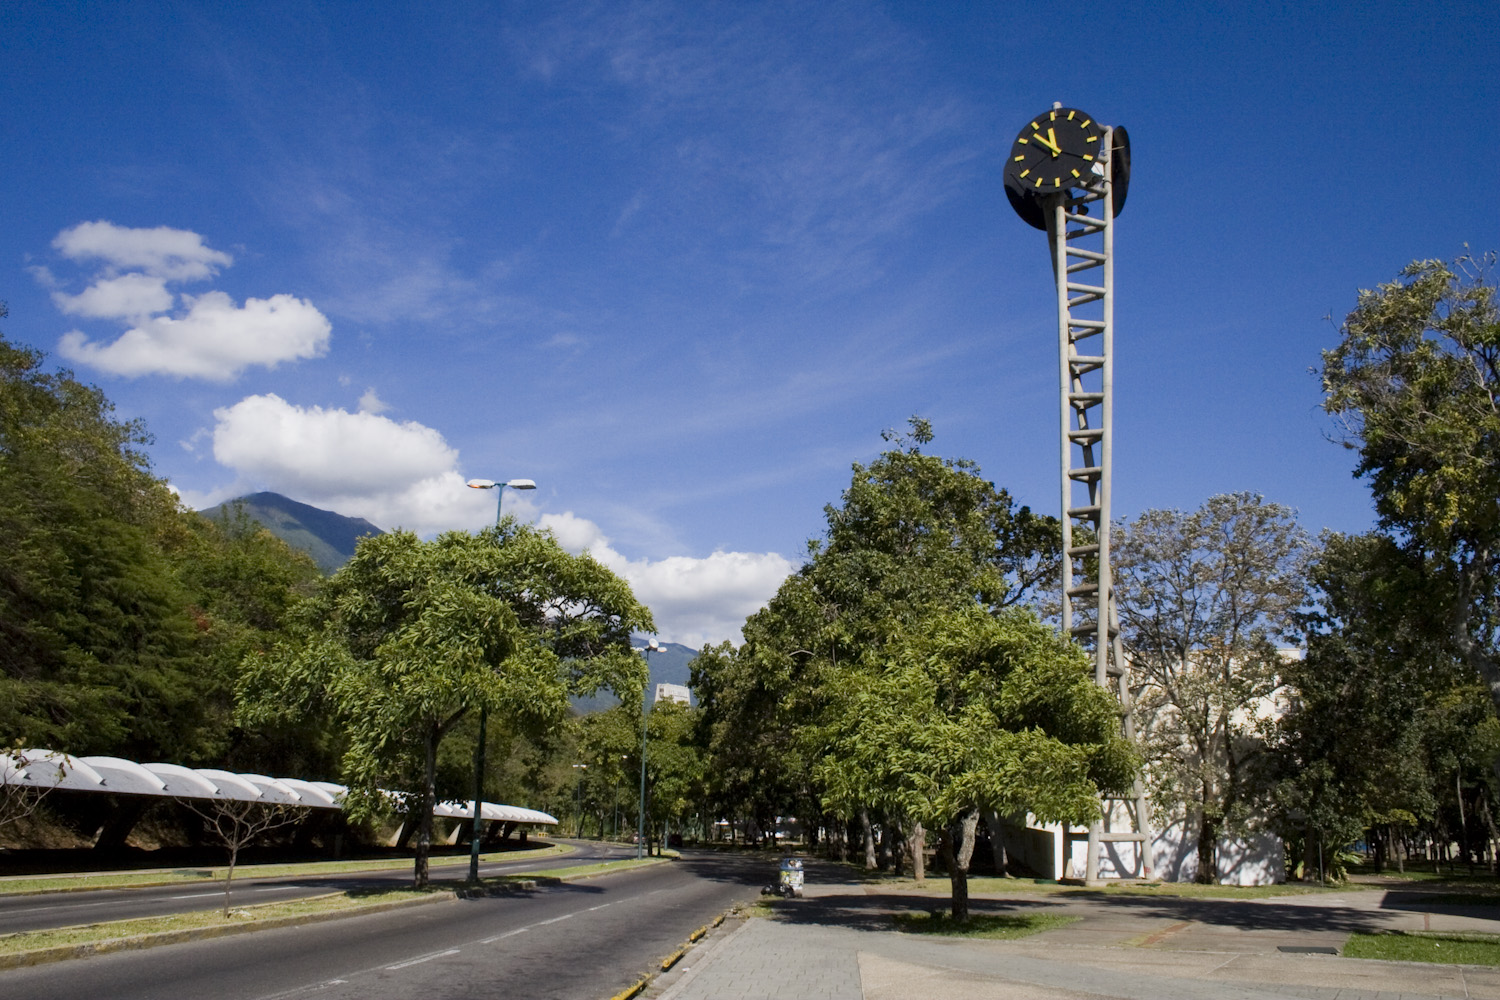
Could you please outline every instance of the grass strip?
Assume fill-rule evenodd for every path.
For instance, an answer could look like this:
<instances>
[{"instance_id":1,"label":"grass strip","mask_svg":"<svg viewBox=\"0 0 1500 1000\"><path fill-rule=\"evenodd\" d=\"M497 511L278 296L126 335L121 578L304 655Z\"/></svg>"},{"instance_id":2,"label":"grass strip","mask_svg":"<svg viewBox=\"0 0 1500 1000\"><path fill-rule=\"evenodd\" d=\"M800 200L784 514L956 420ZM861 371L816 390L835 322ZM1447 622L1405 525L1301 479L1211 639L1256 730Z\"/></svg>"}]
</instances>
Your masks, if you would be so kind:
<instances>
[{"instance_id":1,"label":"grass strip","mask_svg":"<svg viewBox=\"0 0 1500 1000\"><path fill-rule=\"evenodd\" d=\"M227 869L223 866L58 876L0 876L0 895L168 885L223 881ZM380 871L413 867L413 858L402 858L236 866L236 879L302 876ZM571 853L575 850L567 845L552 845L546 848L523 852L497 852L481 855L481 863L488 864L554 857ZM465 856L442 856L431 858L433 865L466 864L469 858Z\"/></svg>"},{"instance_id":2,"label":"grass strip","mask_svg":"<svg viewBox=\"0 0 1500 1000\"><path fill-rule=\"evenodd\" d=\"M1079 917L1048 914L1003 915L971 914L969 918L961 921L955 920L945 912L940 912L896 914L892 918L898 930L908 933L937 935L979 939L1015 939L1062 927L1078 921Z\"/></svg>"},{"instance_id":3,"label":"grass strip","mask_svg":"<svg viewBox=\"0 0 1500 1000\"><path fill-rule=\"evenodd\" d=\"M1398 961L1495 966L1500 965L1500 935L1489 935L1431 932L1391 932L1377 934L1353 933L1342 952L1345 957Z\"/></svg>"},{"instance_id":4,"label":"grass strip","mask_svg":"<svg viewBox=\"0 0 1500 1000\"><path fill-rule=\"evenodd\" d=\"M1066 885L1046 880L988 877L971 877L968 882L969 893L1033 893L1049 895L1136 896L1177 898L1252 899L1311 894L1342 892L1375 887L1343 885L1336 888L1319 885L1292 883L1258 886L1211 885L1192 883L1155 883L1111 885L1095 888ZM930 879L940 886L946 884L947 879Z\"/></svg>"},{"instance_id":5,"label":"grass strip","mask_svg":"<svg viewBox=\"0 0 1500 1000\"><path fill-rule=\"evenodd\" d=\"M444 879L419 890L411 887L349 891L232 909L227 917L218 909L0 935L0 967L31 963L17 960L33 954L44 960L67 958L77 954L159 944L370 912L380 909L450 899L467 888L464 882ZM536 878L574 879L613 870L627 870L656 862L660 859L630 859L526 875L506 875L483 880L484 887L508 892Z\"/></svg>"}]
</instances>

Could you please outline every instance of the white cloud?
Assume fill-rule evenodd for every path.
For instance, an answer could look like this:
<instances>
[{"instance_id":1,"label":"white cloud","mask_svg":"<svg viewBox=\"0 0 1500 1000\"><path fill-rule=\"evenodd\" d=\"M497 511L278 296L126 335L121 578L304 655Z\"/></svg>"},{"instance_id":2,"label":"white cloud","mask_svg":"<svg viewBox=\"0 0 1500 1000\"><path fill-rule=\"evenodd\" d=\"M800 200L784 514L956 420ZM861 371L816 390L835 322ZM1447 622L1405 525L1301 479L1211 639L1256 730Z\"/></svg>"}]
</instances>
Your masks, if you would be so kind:
<instances>
[{"instance_id":1,"label":"white cloud","mask_svg":"<svg viewBox=\"0 0 1500 1000\"><path fill-rule=\"evenodd\" d=\"M466 489L457 453L436 430L415 422L398 422L375 413L297 406L273 394L250 396L217 412L212 447L216 461L238 473L236 483L224 490L184 498L199 508L252 490L269 490L350 516L363 517L385 530L402 527L427 535L454 528L474 530L491 524L496 513L493 491ZM637 598L651 609L662 638L696 647L708 642L739 641L744 618L765 605L796 564L776 553L715 552L707 556L630 560L615 549L598 524L572 512L541 514L530 494L506 491L505 511L552 531L565 550L586 551L630 583Z\"/></svg>"},{"instance_id":2,"label":"white cloud","mask_svg":"<svg viewBox=\"0 0 1500 1000\"><path fill-rule=\"evenodd\" d=\"M79 224L63 231L53 240L53 246L69 259L80 261L96 259L104 262L108 268L136 269L167 280L181 281L206 279L234 262L230 255L207 247L198 233L168 227L142 228L121 227L104 220Z\"/></svg>"},{"instance_id":3,"label":"white cloud","mask_svg":"<svg viewBox=\"0 0 1500 1000\"><path fill-rule=\"evenodd\" d=\"M229 381L250 365L273 367L285 360L319 357L326 352L332 325L310 302L284 294L265 299L249 298L240 308L223 292L212 291L196 297L183 295L188 311L179 317L149 316L110 344L95 343L77 329L64 335L58 346L61 356L118 375L133 377L149 373Z\"/></svg>"},{"instance_id":4,"label":"white cloud","mask_svg":"<svg viewBox=\"0 0 1500 1000\"><path fill-rule=\"evenodd\" d=\"M397 422L374 413L296 406L274 394L249 396L232 406L215 411L216 424L212 433L214 458L237 474L235 482L223 489L191 496L192 506L203 507L250 491L269 490L338 513L367 519L382 529L406 528L425 536L453 528L476 529L490 524L494 516L493 498L486 492L467 489L457 470L458 454L436 430L415 422ZM534 506L508 497L506 508L528 518L536 516Z\"/></svg>"},{"instance_id":5,"label":"white cloud","mask_svg":"<svg viewBox=\"0 0 1500 1000\"><path fill-rule=\"evenodd\" d=\"M69 331L60 340L59 353L67 359L126 377L155 374L228 381L253 364L272 368L284 361L317 357L326 353L332 325L310 302L285 294L249 299L240 307L223 291L181 296L181 310L168 316L178 300L168 283L205 280L234 262L230 255L206 246L197 233L164 227L150 229L121 227L103 220L81 224L58 234L52 245L70 260L100 264L87 288L76 295L60 290L56 277L44 269L33 269L38 281L53 291L53 302L64 314L123 322L130 327L114 341L96 341L80 330Z\"/></svg>"},{"instance_id":6,"label":"white cloud","mask_svg":"<svg viewBox=\"0 0 1500 1000\"><path fill-rule=\"evenodd\" d=\"M399 423L377 414L294 405L273 394L250 396L231 406L214 411L218 423L213 436L215 458L222 464L253 478L275 483L298 494L320 497L373 494L405 489L455 469L457 454L436 430L414 422Z\"/></svg>"},{"instance_id":7,"label":"white cloud","mask_svg":"<svg viewBox=\"0 0 1500 1000\"><path fill-rule=\"evenodd\" d=\"M766 605L786 577L797 569L797 564L776 553L715 552L706 557L671 557L659 560L630 560L617 552L597 524L569 512L560 515L544 514L538 524L553 531L562 546L572 551L587 551L629 582L636 597L650 608L662 638L696 648L707 642L741 641L741 627L748 616Z\"/></svg>"},{"instance_id":8,"label":"white cloud","mask_svg":"<svg viewBox=\"0 0 1500 1000\"><path fill-rule=\"evenodd\" d=\"M116 318L137 321L172 308L176 297L166 289L164 277L132 272L112 278L102 278L77 295L69 295L63 292L54 292L52 298L57 308L65 314L96 318Z\"/></svg>"},{"instance_id":9,"label":"white cloud","mask_svg":"<svg viewBox=\"0 0 1500 1000\"><path fill-rule=\"evenodd\" d=\"M359 399L358 408L360 412L378 415L388 410L390 406L379 398L374 388L370 386Z\"/></svg>"}]
</instances>

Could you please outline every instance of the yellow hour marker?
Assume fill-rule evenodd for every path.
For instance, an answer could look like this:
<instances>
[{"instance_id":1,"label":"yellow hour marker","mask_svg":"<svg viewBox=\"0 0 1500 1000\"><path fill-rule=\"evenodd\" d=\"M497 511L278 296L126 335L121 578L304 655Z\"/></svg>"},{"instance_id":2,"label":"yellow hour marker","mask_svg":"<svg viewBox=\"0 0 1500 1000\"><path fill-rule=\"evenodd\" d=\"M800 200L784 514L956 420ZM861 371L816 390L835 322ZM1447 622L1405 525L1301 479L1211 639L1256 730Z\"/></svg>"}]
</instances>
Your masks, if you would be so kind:
<instances>
[{"instance_id":1,"label":"yellow hour marker","mask_svg":"<svg viewBox=\"0 0 1500 1000\"><path fill-rule=\"evenodd\" d=\"M1030 124L1034 131L1039 131L1039 124L1034 121Z\"/></svg>"},{"instance_id":2,"label":"yellow hour marker","mask_svg":"<svg viewBox=\"0 0 1500 1000\"><path fill-rule=\"evenodd\" d=\"M1022 162L1025 158L1024 154L1013 157L1013 162Z\"/></svg>"},{"instance_id":3,"label":"yellow hour marker","mask_svg":"<svg viewBox=\"0 0 1500 1000\"><path fill-rule=\"evenodd\" d=\"M1042 186L1043 178L1039 176L1036 180L1035 187L1039 187Z\"/></svg>"},{"instance_id":4,"label":"yellow hour marker","mask_svg":"<svg viewBox=\"0 0 1500 1000\"><path fill-rule=\"evenodd\" d=\"M1021 172L1019 176L1023 178L1027 177L1030 172L1029 168Z\"/></svg>"},{"instance_id":5,"label":"yellow hour marker","mask_svg":"<svg viewBox=\"0 0 1500 1000\"><path fill-rule=\"evenodd\" d=\"M1029 144L1029 139L1022 137L1017 140L1019 144Z\"/></svg>"},{"instance_id":6,"label":"yellow hour marker","mask_svg":"<svg viewBox=\"0 0 1500 1000\"><path fill-rule=\"evenodd\" d=\"M1082 154L1082 159L1089 161L1094 161L1094 156L1087 154Z\"/></svg>"},{"instance_id":7,"label":"yellow hour marker","mask_svg":"<svg viewBox=\"0 0 1500 1000\"><path fill-rule=\"evenodd\" d=\"M1054 177L1054 187L1060 187L1060 177Z\"/></svg>"},{"instance_id":8,"label":"yellow hour marker","mask_svg":"<svg viewBox=\"0 0 1500 1000\"><path fill-rule=\"evenodd\" d=\"M1086 141L1090 143L1098 141L1099 136L1090 136Z\"/></svg>"},{"instance_id":9,"label":"yellow hour marker","mask_svg":"<svg viewBox=\"0 0 1500 1000\"><path fill-rule=\"evenodd\" d=\"M1049 119L1051 122L1056 120L1056 110L1050 112Z\"/></svg>"},{"instance_id":10,"label":"yellow hour marker","mask_svg":"<svg viewBox=\"0 0 1500 1000\"><path fill-rule=\"evenodd\" d=\"M1076 111L1070 110L1066 120L1070 121L1074 119Z\"/></svg>"},{"instance_id":11,"label":"yellow hour marker","mask_svg":"<svg viewBox=\"0 0 1500 1000\"><path fill-rule=\"evenodd\" d=\"M1081 176L1078 170L1074 169L1071 172L1072 176L1076 178Z\"/></svg>"},{"instance_id":12,"label":"yellow hour marker","mask_svg":"<svg viewBox=\"0 0 1500 1000\"><path fill-rule=\"evenodd\" d=\"M1090 125L1092 121L1090 118L1081 123L1081 128L1086 128Z\"/></svg>"}]
</instances>

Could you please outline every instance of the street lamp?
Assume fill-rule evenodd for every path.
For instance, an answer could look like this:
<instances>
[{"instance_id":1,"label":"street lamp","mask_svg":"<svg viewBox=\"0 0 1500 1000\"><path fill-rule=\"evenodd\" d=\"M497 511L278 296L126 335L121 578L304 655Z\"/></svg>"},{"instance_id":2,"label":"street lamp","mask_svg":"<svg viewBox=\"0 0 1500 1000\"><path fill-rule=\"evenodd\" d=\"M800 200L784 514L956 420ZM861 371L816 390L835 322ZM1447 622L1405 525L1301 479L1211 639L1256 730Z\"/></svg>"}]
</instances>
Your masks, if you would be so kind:
<instances>
[{"instance_id":1,"label":"street lamp","mask_svg":"<svg viewBox=\"0 0 1500 1000\"><path fill-rule=\"evenodd\" d=\"M481 848L483 779L485 764L485 752L487 709L481 705L478 740L475 750L475 774L469 882L479 882L479 860ZM496 525L500 525L504 489L508 487L517 490L533 490L537 488L534 481L527 479L514 479L502 482L472 478L466 485L473 489L497 489L497 502Z\"/></svg>"},{"instance_id":2,"label":"street lamp","mask_svg":"<svg viewBox=\"0 0 1500 1000\"><path fill-rule=\"evenodd\" d=\"M578 820L578 837L582 840L582 831L583 811L582 806L583 774L578 777L576 788L576 804ZM588 765L584 763L575 763L571 765L573 769L580 769L587 770Z\"/></svg>"},{"instance_id":3,"label":"street lamp","mask_svg":"<svg viewBox=\"0 0 1500 1000\"><path fill-rule=\"evenodd\" d=\"M645 656L647 667L647 675L643 697L640 793L638 818L637 859L642 858L645 845L646 761L647 753L647 728L650 706L650 689L649 656L652 651L661 651L663 647L655 639L651 639L646 646L639 650Z\"/></svg>"}]
</instances>

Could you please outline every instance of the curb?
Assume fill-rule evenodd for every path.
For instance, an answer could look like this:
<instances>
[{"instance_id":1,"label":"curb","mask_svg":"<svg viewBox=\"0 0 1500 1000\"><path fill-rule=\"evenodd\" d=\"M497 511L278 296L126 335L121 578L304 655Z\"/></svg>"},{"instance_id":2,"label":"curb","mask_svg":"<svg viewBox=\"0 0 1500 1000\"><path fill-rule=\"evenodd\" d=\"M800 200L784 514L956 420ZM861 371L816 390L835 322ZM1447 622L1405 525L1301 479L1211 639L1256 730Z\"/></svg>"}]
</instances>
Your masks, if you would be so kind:
<instances>
[{"instance_id":1,"label":"curb","mask_svg":"<svg viewBox=\"0 0 1500 1000\"><path fill-rule=\"evenodd\" d=\"M610 1000L632 1000L655 983L657 979L670 970L697 945L708 937L711 931L721 927L730 916L736 914L740 908L739 904L721 913L708 923L693 931L683 945L662 960L657 969L647 972L632 986L614 995Z\"/></svg>"},{"instance_id":2,"label":"curb","mask_svg":"<svg viewBox=\"0 0 1500 1000\"><path fill-rule=\"evenodd\" d=\"M0 971L33 966L121 951L142 950L160 946L316 923L462 899L504 895L533 891L543 885L555 885L612 874L610 870L573 876L528 878L478 889L464 887L420 897L373 904L361 907L274 918L242 924L231 924L134 935L75 945L63 945L0 955ZM336 892L302 898L308 900L333 898L344 894ZM638 865L628 871L650 866ZM642 988L649 979L637 985ZM672 859L662 858L661 864ZM105 925L76 925L82 927Z\"/></svg>"}]
</instances>

